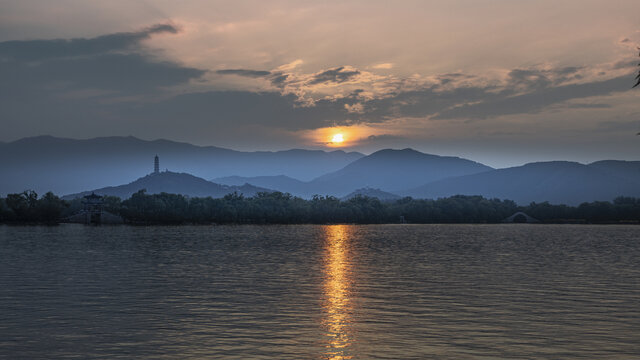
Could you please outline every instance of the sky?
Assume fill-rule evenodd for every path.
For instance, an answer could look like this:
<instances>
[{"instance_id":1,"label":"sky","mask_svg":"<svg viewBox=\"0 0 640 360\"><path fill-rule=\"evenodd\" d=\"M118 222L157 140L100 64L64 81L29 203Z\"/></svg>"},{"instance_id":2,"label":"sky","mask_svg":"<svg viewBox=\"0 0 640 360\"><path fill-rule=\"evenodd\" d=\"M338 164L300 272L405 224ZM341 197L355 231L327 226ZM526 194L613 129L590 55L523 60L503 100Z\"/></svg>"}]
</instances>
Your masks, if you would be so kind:
<instances>
[{"instance_id":1,"label":"sky","mask_svg":"<svg viewBox=\"0 0 640 360\"><path fill-rule=\"evenodd\" d=\"M164 139L243 150L277 150L298 148L371 152L386 148L411 148L432 154L462 156L498 168L534 161L565 160L588 162L604 159L640 160L640 88L631 89L637 69L640 34L640 1L543 0L353 1L70 1L0 1L0 142L41 135L77 138L132 135L144 139ZM341 133L342 143L331 142Z\"/></svg>"}]
</instances>

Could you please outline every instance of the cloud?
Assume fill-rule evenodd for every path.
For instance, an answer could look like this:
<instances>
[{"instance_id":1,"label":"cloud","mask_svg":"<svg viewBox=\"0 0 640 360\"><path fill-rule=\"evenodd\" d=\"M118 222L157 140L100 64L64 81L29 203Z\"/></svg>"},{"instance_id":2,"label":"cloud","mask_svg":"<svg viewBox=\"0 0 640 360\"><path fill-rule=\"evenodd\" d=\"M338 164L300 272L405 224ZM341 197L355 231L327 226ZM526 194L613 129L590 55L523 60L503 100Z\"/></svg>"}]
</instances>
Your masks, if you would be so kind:
<instances>
[{"instance_id":1,"label":"cloud","mask_svg":"<svg viewBox=\"0 0 640 360\"><path fill-rule=\"evenodd\" d=\"M395 66L394 65L393 63L378 63L380 64L373 65L372 68L377 69L391 69Z\"/></svg>"},{"instance_id":2,"label":"cloud","mask_svg":"<svg viewBox=\"0 0 640 360\"><path fill-rule=\"evenodd\" d=\"M305 62L301 59L297 59L289 63L280 66L276 69L279 71L285 72L286 71L291 71L293 70L304 63Z\"/></svg>"},{"instance_id":3,"label":"cloud","mask_svg":"<svg viewBox=\"0 0 640 360\"><path fill-rule=\"evenodd\" d=\"M361 74L360 70L345 67L345 66L339 67L323 71L319 73L315 74L309 82L310 85L313 85L323 83L343 83L348 81Z\"/></svg>"},{"instance_id":4,"label":"cloud","mask_svg":"<svg viewBox=\"0 0 640 360\"><path fill-rule=\"evenodd\" d=\"M360 103L355 103L353 104L345 104L344 106L348 113L356 113L360 114L364 113L364 106Z\"/></svg>"},{"instance_id":5,"label":"cloud","mask_svg":"<svg viewBox=\"0 0 640 360\"><path fill-rule=\"evenodd\" d=\"M402 78L392 74L376 74L347 65L303 73L300 59L269 70L246 69L241 66L213 71L220 75L232 75L254 79L264 91L202 91L188 86L191 82L202 79L207 70L189 67L160 57L144 46L143 41L157 34L178 32L174 25L160 24L134 32L112 34L86 39L17 41L0 42L0 117L6 119L2 126L17 132L37 128L40 132L50 133L59 128L83 128L93 132L127 133L153 128L172 135L176 130L200 135L203 129L217 129L254 126L294 131L346 125L386 123L395 119L412 118L421 120L479 120L507 115L536 114L550 108L607 108L606 100L573 102L595 96L604 96L629 89L632 81L627 68L615 63L588 67L548 65L504 70L481 76L460 71L428 76L414 75ZM180 86L180 94L170 90ZM205 83L215 89L216 83Z\"/></svg>"},{"instance_id":6,"label":"cloud","mask_svg":"<svg viewBox=\"0 0 640 360\"><path fill-rule=\"evenodd\" d=\"M271 74L271 72L269 71L256 70L242 69L225 69L223 70L217 70L216 72L217 74L226 75L235 75L254 78L265 77Z\"/></svg>"}]
</instances>

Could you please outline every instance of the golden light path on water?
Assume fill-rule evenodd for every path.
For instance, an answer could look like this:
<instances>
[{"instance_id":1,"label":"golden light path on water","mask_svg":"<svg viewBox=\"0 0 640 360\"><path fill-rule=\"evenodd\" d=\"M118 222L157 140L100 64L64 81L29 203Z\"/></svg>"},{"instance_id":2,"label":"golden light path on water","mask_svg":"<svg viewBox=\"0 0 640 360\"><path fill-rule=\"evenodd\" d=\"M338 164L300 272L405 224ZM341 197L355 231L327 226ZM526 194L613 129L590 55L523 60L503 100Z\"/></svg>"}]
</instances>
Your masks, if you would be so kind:
<instances>
[{"instance_id":1,"label":"golden light path on water","mask_svg":"<svg viewBox=\"0 0 640 360\"><path fill-rule=\"evenodd\" d=\"M324 288L325 302L324 309L325 313L324 324L326 328L328 339L326 354L327 359L335 360L352 359L349 353L349 347L354 342L351 326L353 309L354 305L351 297L352 267L350 256L349 245L351 228L345 225L331 225L326 227L326 250L324 262Z\"/></svg>"}]
</instances>

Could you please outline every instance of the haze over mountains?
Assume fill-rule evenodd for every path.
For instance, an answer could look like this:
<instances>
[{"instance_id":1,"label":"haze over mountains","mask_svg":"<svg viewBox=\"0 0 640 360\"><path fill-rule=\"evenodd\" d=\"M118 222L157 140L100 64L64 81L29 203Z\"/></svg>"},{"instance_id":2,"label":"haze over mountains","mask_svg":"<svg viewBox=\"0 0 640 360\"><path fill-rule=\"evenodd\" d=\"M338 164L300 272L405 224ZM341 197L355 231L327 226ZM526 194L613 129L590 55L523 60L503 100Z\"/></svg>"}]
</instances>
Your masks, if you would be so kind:
<instances>
[{"instance_id":1,"label":"haze over mountains","mask_svg":"<svg viewBox=\"0 0 640 360\"><path fill-rule=\"evenodd\" d=\"M51 191L60 194L66 194L127 183L150 173L153 168L153 157L159 154L161 170L167 169L178 172L183 172L207 179L225 176L244 176L285 175L303 180L309 180L343 167L364 155L356 152L305 150L298 149L273 152L243 152L210 146L204 147L166 140L145 141L134 137L107 137L82 140L59 138L48 136L39 136L0 144L0 191L1 195L32 189L40 193Z\"/></svg>"},{"instance_id":2,"label":"haze over mountains","mask_svg":"<svg viewBox=\"0 0 640 360\"><path fill-rule=\"evenodd\" d=\"M238 185L247 183L280 191L286 191L298 196L309 197L315 194L329 194L340 197L345 196L357 189L364 188L382 189L387 192L398 192L434 181L457 176L473 174L493 170L489 167L469 160L453 157L448 157L426 154L410 149L397 150L385 149L356 160L341 169L321 176L308 182L303 182L286 177L256 177L248 178L234 177L213 179L212 181L230 185Z\"/></svg>"},{"instance_id":3,"label":"haze over mountains","mask_svg":"<svg viewBox=\"0 0 640 360\"><path fill-rule=\"evenodd\" d=\"M260 191L280 191L307 198L317 194L348 198L358 194L393 200L405 195L420 198L437 198L461 194L513 200L520 204L545 201L575 205L582 202L598 200L609 201L618 196L640 196L640 161L605 160L586 165L573 162L558 161L533 163L505 169L495 169L467 159L426 154L411 149L397 150L385 149L366 156L357 152L295 150L272 152L242 152L214 147L202 147L165 140L146 141L130 137L116 137L81 140L62 139L45 136L24 139L11 143L0 143L0 195L32 189L40 193L51 190L59 194L74 194L69 197L79 196L89 191L125 198L144 187L149 193L169 192L187 195L220 197L235 191L249 197ZM155 154L160 155L161 167L172 170L150 175Z\"/></svg>"}]
</instances>

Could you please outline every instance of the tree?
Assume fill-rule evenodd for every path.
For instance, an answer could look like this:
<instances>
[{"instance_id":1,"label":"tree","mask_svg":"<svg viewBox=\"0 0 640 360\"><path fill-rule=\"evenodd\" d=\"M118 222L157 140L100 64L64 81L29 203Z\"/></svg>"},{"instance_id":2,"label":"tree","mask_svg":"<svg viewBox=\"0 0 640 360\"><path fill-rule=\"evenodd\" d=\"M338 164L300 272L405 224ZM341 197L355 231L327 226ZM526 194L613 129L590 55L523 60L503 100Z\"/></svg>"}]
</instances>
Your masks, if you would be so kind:
<instances>
[{"instance_id":1,"label":"tree","mask_svg":"<svg viewBox=\"0 0 640 360\"><path fill-rule=\"evenodd\" d=\"M17 221L34 221L37 215L35 214L38 203L38 196L36 192L31 190L27 190L22 193L18 194L8 194L6 200L6 204L12 211L15 215Z\"/></svg>"},{"instance_id":2,"label":"tree","mask_svg":"<svg viewBox=\"0 0 640 360\"><path fill-rule=\"evenodd\" d=\"M57 223L60 219L61 215L63 211L69 204L62 200L51 192L47 192L38 202L38 221L42 221L48 223Z\"/></svg>"}]
</instances>

